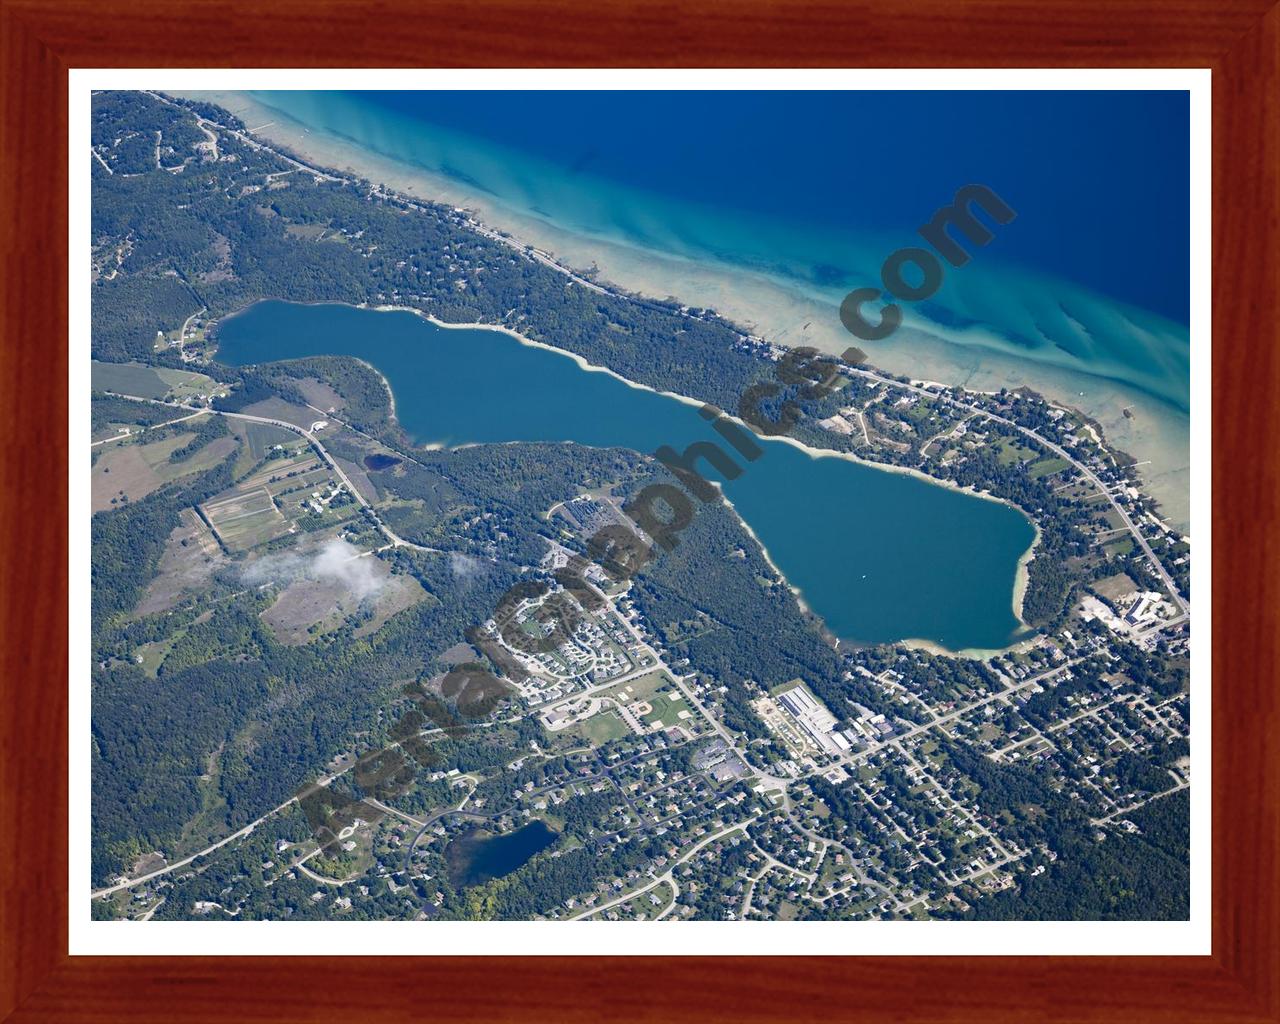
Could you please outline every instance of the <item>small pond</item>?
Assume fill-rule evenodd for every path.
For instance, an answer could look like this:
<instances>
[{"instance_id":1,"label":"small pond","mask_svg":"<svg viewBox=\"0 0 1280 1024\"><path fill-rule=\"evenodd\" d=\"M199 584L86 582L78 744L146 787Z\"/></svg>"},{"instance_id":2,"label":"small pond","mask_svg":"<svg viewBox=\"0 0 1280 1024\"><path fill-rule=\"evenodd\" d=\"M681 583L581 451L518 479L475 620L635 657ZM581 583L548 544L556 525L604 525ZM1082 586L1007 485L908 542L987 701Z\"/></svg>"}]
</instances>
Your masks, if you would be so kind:
<instances>
[{"instance_id":1,"label":"small pond","mask_svg":"<svg viewBox=\"0 0 1280 1024\"><path fill-rule=\"evenodd\" d=\"M510 874L553 843L559 834L541 820L534 820L514 832L498 835L479 829L475 829L453 840L445 850L448 876L452 884L459 887L473 886Z\"/></svg>"}]
</instances>

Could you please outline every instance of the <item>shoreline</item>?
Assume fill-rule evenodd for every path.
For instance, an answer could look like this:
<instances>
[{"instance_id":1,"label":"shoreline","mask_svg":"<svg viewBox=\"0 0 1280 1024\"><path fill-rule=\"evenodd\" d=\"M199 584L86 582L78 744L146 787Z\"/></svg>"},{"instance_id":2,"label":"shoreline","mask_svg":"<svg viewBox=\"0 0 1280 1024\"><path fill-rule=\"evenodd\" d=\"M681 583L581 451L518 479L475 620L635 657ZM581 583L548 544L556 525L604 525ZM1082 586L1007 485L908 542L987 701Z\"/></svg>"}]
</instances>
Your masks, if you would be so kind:
<instances>
[{"instance_id":1,"label":"shoreline","mask_svg":"<svg viewBox=\"0 0 1280 1024\"><path fill-rule=\"evenodd\" d=\"M783 346L809 345L838 356L850 339L837 322L831 303L805 291L801 283L776 280L755 270L707 258L653 251L610 238L576 233L439 172L380 153L344 136L311 127L243 92L179 92L178 94L210 100L245 118L247 132L318 166L377 182L406 201L441 203L472 215L480 227L541 250L564 272L574 274L573 267L593 267L591 278L624 296L660 299L674 297L692 307L712 309L747 332ZM1158 502L1160 516L1183 536L1190 536L1189 418L1134 387L1071 368L1019 358L1001 349L952 340L941 325L905 323L891 343L871 346L867 362L897 376L933 380L974 392L1029 387L1055 404L1065 405L1102 426L1110 448L1132 455L1143 491Z\"/></svg>"},{"instance_id":2,"label":"shoreline","mask_svg":"<svg viewBox=\"0 0 1280 1024\"><path fill-rule=\"evenodd\" d=\"M1019 559L1016 567L1013 594L1013 611L1016 619L1024 626L1030 628L1023 617L1023 606L1029 582L1029 570L1030 564L1034 559L1042 538L1042 532L1038 524L1028 517L1035 532L1033 542Z\"/></svg>"},{"instance_id":3,"label":"shoreline","mask_svg":"<svg viewBox=\"0 0 1280 1024\"><path fill-rule=\"evenodd\" d=\"M724 496L722 488L717 483L715 486L725 505L729 508L760 551L766 563L793 595L802 613L815 619L820 623L823 632L829 632L824 619L811 608L804 599L803 591L792 583L775 563L767 548L758 537L752 527L738 511L730 499Z\"/></svg>"}]
</instances>

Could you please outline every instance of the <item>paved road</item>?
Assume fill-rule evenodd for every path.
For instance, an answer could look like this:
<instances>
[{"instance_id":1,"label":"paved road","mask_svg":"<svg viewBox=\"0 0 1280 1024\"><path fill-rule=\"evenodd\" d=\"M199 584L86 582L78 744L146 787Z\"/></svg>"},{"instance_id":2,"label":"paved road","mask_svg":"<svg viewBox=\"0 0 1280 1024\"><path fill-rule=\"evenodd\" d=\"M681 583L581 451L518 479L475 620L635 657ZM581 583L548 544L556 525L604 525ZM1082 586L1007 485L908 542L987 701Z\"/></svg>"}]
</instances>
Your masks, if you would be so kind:
<instances>
[{"instance_id":1,"label":"paved road","mask_svg":"<svg viewBox=\"0 0 1280 1024\"><path fill-rule=\"evenodd\" d=\"M316 849L291 866L297 869L310 878L317 882L335 887L339 887L356 880L362 875L357 875L345 880L336 879L321 875L306 866L306 861L319 854L321 849Z\"/></svg>"},{"instance_id":2,"label":"paved road","mask_svg":"<svg viewBox=\"0 0 1280 1024\"><path fill-rule=\"evenodd\" d=\"M964 411L971 416L980 415L1013 428L1061 458L1076 469L1106 496L1181 610L1179 621L1187 616L1190 608L1143 535L1109 489L1090 468L1061 447L1033 430L981 407L970 405L928 389L909 384L864 369L852 368L852 372L896 388L917 393ZM672 671L624 617L618 616L639 645L654 657L653 665L569 696L538 709L542 711L654 671L666 670L686 699L730 746L734 748L734 737L707 709L686 685L684 679ZM218 414L249 421L273 425L302 435L363 507L369 510L392 546L402 546L425 551L436 551L400 538L382 522L370 504L312 432L288 421L248 414L210 410ZM604 905L583 911L575 919L596 914L633 899L663 882L675 885L672 870L710 843L757 820L758 815L745 822L735 823L700 841L679 857L664 874L655 878L651 884ZM1076 659L1062 665L911 729L893 738L894 743L955 719L983 705L1033 685L1039 680L1063 670L1081 659ZM254 826L293 802L292 798L240 831L229 836L198 854L165 868L94 893L95 896L104 895L166 873L190 863L196 858L252 831ZM601 293L614 293L558 264L546 254L535 251L530 252L513 240L473 223L472 227L488 237L523 251L539 262L562 273L580 285ZM271 152L295 168L325 180L346 182L350 179L334 177L298 161L251 139L244 134L198 117L199 126L208 133L209 125L225 131L253 148ZM384 806L386 812L395 814L422 828L409 847L410 852L428 826L439 817L460 811L462 807L442 812L425 822ZM795 780L781 778L757 771L757 775L768 784L781 788L785 799L788 785ZM868 750L840 759L841 763L853 763L880 749L884 744L873 744ZM387 193L387 196L418 210L425 209L402 196ZM178 403L155 402L192 410L192 417L206 411ZM304 867L305 873L324 881Z\"/></svg>"},{"instance_id":3,"label":"paved road","mask_svg":"<svg viewBox=\"0 0 1280 1024\"><path fill-rule=\"evenodd\" d=\"M1062 448L1031 429L981 408L957 401L949 396L856 367L848 367L851 372L900 388L931 397L972 413L979 414L1012 427L1055 453L1080 471L1107 497L1167 588L1171 596L1184 613L1189 612L1189 606L1144 537L1110 491L1092 471ZM295 159L251 138L247 134L196 115L197 124L205 131L212 127L226 132L252 148L270 153L294 167L324 180L351 184L354 179L331 175ZM547 255L533 248L531 256L544 265L563 274L580 285L602 294L627 297L584 278ZM487 237L505 244L527 255L525 245L471 220L469 226ZM406 196L379 188L377 193L420 211L427 209ZM171 106L179 106L156 92L148 92L154 99Z\"/></svg>"},{"instance_id":4,"label":"paved road","mask_svg":"<svg viewBox=\"0 0 1280 1024\"><path fill-rule=\"evenodd\" d=\"M607 910L638 897L663 882L674 883L672 875L675 867L691 858L707 845L735 831L744 831L762 816L758 814L750 818L726 827L702 839L678 857L663 874L654 877L649 884L634 890L606 904L589 908L567 919L571 921L581 919Z\"/></svg>"},{"instance_id":5,"label":"paved road","mask_svg":"<svg viewBox=\"0 0 1280 1024\"><path fill-rule=\"evenodd\" d=\"M203 305L200 309L190 315L184 322L180 329L178 345L180 356L184 362L188 361L188 356L185 350L185 343L187 331L193 320L208 310ZM215 143L215 159L216 157L216 141Z\"/></svg>"},{"instance_id":6,"label":"paved road","mask_svg":"<svg viewBox=\"0 0 1280 1024\"><path fill-rule=\"evenodd\" d=\"M96 898L108 895L169 873L190 864L197 858L208 854L236 839L247 835L268 818L288 807L298 799L294 796L275 807L239 830L198 852L182 860L169 864L164 868L93 891L91 895ZM343 772L318 780L317 786L327 786Z\"/></svg>"},{"instance_id":7,"label":"paved road","mask_svg":"<svg viewBox=\"0 0 1280 1024\"><path fill-rule=\"evenodd\" d=\"M1147 804L1190 787L1190 782L1181 779L1177 784L1169 789L1124 808L1112 812L1104 817L1090 820L1092 824L1099 825L1110 822L1116 818L1133 813Z\"/></svg>"},{"instance_id":8,"label":"paved road","mask_svg":"<svg viewBox=\"0 0 1280 1024\"><path fill-rule=\"evenodd\" d=\"M372 797L366 796L365 802L387 813L419 828L425 827L426 823L421 819L399 810Z\"/></svg>"},{"instance_id":9,"label":"paved road","mask_svg":"<svg viewBox=\"0 0 1280 1024\"><path fill-rule=\"evenodd\" d=\"M208 119L154 91L144 90L146 94L166 105L179 108L195 117L198 126L202 129L215 128L232 136L253 150L268 152L297 169L305 171L325 181L347 183L351 183L355 180L336 176L310 166L265 145L250 137L248 133L227 127L217 122ZM159 163L157 145L157 165Z\"/></svg>"}]
</instances>

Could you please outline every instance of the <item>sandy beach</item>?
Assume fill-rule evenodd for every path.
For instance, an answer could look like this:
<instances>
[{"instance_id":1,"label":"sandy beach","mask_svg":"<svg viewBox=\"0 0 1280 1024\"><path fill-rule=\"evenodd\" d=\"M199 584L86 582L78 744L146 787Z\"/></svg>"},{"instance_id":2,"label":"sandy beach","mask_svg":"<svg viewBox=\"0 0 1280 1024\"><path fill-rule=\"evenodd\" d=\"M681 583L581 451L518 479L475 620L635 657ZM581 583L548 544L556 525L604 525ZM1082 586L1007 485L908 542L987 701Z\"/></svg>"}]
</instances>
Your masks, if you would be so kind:
<instances>
[{"instance_id":1,"label":"sandy beach","mask_svg":"<svg viewBox=\"0 0 1280 1024\"><path fill-rule=\"evenodd\" d=\"M398 162L331 134L316 132L237 91L184 94L219 104L239 116L258 138L284 146L318 165L352 173L411 196L469 209L485 224L553 254L558 261L570 267L597 267L600 278L629 291L658 298L675 297L688 305L712 308L771 342L790 346L807 345L838 355L855 340L841 327L835 306L787 282L710 259L692 260L574 233L498 202L493 196L420 167ZM857 342L873 365L891 373L984 391L1027 386L1058 404L1078 409L1101 426L1109 443L1135 457L1144 487L1159 503L1167 521L1181 532L1190 533L1189 421L1185 415L1135 389L1096 376L1022 359L991 348L948 342L942 330L905 327L881 343Z\"/></svg>"}]
</instances>

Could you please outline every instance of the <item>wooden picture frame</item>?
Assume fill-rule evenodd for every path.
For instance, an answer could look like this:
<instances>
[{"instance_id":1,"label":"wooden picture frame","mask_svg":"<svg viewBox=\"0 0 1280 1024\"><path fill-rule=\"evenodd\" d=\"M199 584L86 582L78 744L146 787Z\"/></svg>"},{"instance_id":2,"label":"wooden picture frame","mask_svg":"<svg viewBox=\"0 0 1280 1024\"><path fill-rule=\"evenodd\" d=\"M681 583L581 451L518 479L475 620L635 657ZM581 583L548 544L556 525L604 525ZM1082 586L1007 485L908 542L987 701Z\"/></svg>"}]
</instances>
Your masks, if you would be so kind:
<instances>
[{"instance_id":1,"label":"wooden picture frame","mask_svg":"<svg viewBox=\"0 0 1280 1024\"><path fill-rule=\"evenodd\" d=\"M484 1020L1053 1020L1272 1021L1280 1019L1280 931L1277 677L1280 625L1277 620L1280 397L1277 223L1280 209L1280 8L1258 0L1153 2L934 0L848 7L807 0L744 0L734 5L505 0L477 5L279 0L274 4L0 0L4 127L0 169L5 259L0 399L4 438L0 613L0 837L0 1019L17 1021ZM68 523L67 519L68 69L78 67L283 66L420 66L1207 67L1212 69L1214 198L1213 495L1213 953L1208 957L988 958L790 958L775 962L711 957L664 959L660 988L636 985L637 958L71 957L67 950Z\"/></svg>"}]
</instances>

